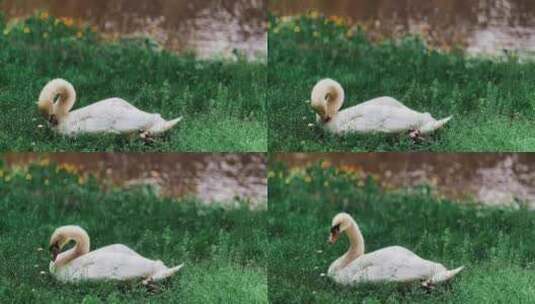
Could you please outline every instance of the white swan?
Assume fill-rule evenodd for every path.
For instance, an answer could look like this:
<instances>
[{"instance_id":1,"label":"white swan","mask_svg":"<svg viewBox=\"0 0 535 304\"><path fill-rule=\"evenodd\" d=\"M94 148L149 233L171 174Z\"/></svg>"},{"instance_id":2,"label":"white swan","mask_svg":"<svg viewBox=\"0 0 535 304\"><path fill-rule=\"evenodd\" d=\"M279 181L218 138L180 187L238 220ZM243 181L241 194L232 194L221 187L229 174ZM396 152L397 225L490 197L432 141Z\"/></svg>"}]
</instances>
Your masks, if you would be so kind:
<instances>
[{"instance_id":1,"label":"white swan","mask_svg":"<svg viewBox=\"0 0 535 304\"><path fill-rule=\"evenodd\" d=\"M422 134L430 133L440 128L448 122L452 117L450 117L440 120L436 120L428 113L419 113L407 107L395 99L390 97L381 97L373 99L349 108L339 111L344 101L344 91L341 85L333 79L323 79L314 86L311 96L311 106L317 114L317 122L327 130L336 134L341 134L354 132L359 133L399 133L407 131L411 131L411 137L416 137Z\"/></svg>"},{"instance_id":2,"label":"white swan","mask_svg":"<svg viewBox=\"0 0 535 304\"><path fill-rule=\"evenodd\" d=\"M143 279L144 284L161 280L171 276L182 268L183 264L172 268L168 268L160 261L156 261L145 258L126 246L119 244L107 246L90 252L90 244L89 237L85 230L78 226L62 226L54 231L50 240L50 249L52 253L52 260L49 266L50 273L57 279L62 282L69 282L113 280L122 280ZM60 253L61 249L72 240L76 243L74 247L64 252Z\"/></svg>"},{"instance_id":3,"label":"white swan","mask_svg":"<svg viewBox=\"0 0 535 304\"><path fill-rule=\"evenodd\" d=\"M76 93L72 85L64 79L55 79L47 83L47 84L42 90L39 97L38 106L39 110L48 120L51 124L53 130L63 135L73 136L85 133L128 133L139 132L148 135L157 135L166 131L173 127L182 119L181 117L170 121L166 121L158 114L153 114L142 111L120 98L111 98L103 100L77 110L71 111L76 99Z\"/></svg>"},{"instance_id":4,"label":"white swan","mask_svg":"<svg viewBox=\"0 0 535 304\"><path fill-rule=\"evenodd\" d=\"M334 261L330 266L328 270L328 276L338 283L346 285L352 285L360 283L403 282L421 281L423 286L430 287L434 284L446 281L452 278L464 268L464 266L453 270L448 270L441 264L423 259L408 249L398 246L387 247L370 253L364 254L364 240L359 228L353 218L348 213L340 213L333 218L329 240L330 243L334 244L342 231L346 233L350 242L350 248L345 254Z\"/></svg>"}]
</instances>

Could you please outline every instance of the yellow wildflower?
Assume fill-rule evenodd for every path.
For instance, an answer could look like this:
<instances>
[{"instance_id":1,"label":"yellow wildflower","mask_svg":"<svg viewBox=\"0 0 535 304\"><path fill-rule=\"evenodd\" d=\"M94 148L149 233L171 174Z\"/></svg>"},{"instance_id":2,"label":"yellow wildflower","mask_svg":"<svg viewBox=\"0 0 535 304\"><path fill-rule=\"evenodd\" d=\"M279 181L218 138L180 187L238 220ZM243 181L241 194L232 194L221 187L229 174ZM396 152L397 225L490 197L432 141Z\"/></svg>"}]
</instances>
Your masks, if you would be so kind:
<instances>
[{"instance_id":1,"label":"yellow wildflower","mask_svg":"<svg viewBox=\"0 0 535 304\"><path fill-rule=\"evenodd\" d=\"M288 22L292 20L292 17L290 16L283 16L285 17L281 17L280 19L282 23L284 23Z\"/></svg>"},{"instance_id":2,"label":"yellow wildflower","mask_svg":"<svg viewBox=\"0 0 535 304\"><path fill-rule=\"evenodd\" d=\"M330 161L326 160L325 160L321 162L321 167L322 169L326 169L330 167L332 166L330 165L332 165Z\"/></svg>"},{"instance_id":3,"label":"yellow wildflower","mask_svg":"<svg viewBox=\"0 0 535 304\"><path fill-rule=\"evenodd\" d=\"M24 27L23 32L27 34L31 32L30 28L28 27Z\"/></svg>"},{"instance_id":4,"label":"yellow wildflower","mask_svg":"<svg viewBox=\"0 0 535 304\"><path fill-rule=\"evenodd\" d=\"M74 23L74 19L69 17L65 17L61 18L61 20L67 27L71 27Z\"/></svg>"},{"instance_id":5,"label":"yellow wildflower","mask_svg":"<svg viewBox=\"0 0 535 304\"><path fill-rule=\"evenodd\" d=\"M71 164L66 163L59 165L56 170L57 172L62 171L73 174L78 172L76 171L78 171L76 166L75 166Z\"/></svg>"},{"instance_id":6,"label":"yellow wildflower","mask_svg":"<svg viewBox=\"0 0 535 304\"><path fill-rule=\"evenodd\" d=\"M44 20L48 18L49 16L48 12L41 12L40 17L43 21Z\"/></svg>"},{"instance_id":7,"label":"yellow wildflower","mask_svg":"<svg viewBox=\"0 0 535 304\"><path fill-rule=\"evenodd\" d=\"M345 23L345 19L343 17L337 16L331 16L330 15L329 20L338 26L346 24Z\"/></svg>"},{"instance_id":8,"label":"yellow wildflower","mask_svg":"<svg viewBox=\"0 0 535 304\"><path fill-rule=\"evenodd\" d=\"M76 35L78 38L82 38L83 36L83 32L82 31L78 31Z\"/></svg>"},{"instance_id":9,"label":"yellow wildflower","mask_svg":"<svg viewBox=\"0 0 535 304\"><path fill-rule=\"evenodd\" d=\"M313 10L309 12L309 17L313 19L317 19L319 16L319 12L314 10Z\"/></svg>"}]
</instances>

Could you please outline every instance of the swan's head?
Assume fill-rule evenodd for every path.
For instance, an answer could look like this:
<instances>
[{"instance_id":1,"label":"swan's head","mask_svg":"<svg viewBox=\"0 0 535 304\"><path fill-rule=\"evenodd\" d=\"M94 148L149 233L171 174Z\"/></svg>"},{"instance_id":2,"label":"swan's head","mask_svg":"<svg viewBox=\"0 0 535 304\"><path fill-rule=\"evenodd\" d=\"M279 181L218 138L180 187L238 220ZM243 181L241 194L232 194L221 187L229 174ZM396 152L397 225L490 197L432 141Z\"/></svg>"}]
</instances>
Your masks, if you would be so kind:
<instances>
[{"instance_id":1,"label":"swan's head","mask_svg":"<svg viewBox=\"0 0 535 304\"><path fill-rule=\"evenodd\" d=\"M330 230L329 243L334 244L335 244L339 237L341 233L348 229L352 224L354 221L352 217L349 214L345 213L339 213L333 218Z\"/></svg>"},{"instance_id":2,"label":"swan's head","mask_svg":"<svg viewBox=\"0 0 535 304\"><path fill-rule=\"evenodd\" d=\"M56 229L52 235L49 242L51 255L52 255L52 261L55 261L57 257L63 248L72 240L76 241L79 245L83 246L83 251L89 251L89 237L86 231L82 228L78 226L72 225L68 226L63 226Z\"/></svg>"},{"instance_id":3,"label":"swan's head","mask_svg":"<svg viewBox=\"0 0 535 304\"><path fill-rule=\"evenodd\" d=\"M54 112L53 107L54 109L54 105L52 102L46 101L41 101L41 99L38 103L38 108L39 112L47 121L51 126L55 126L59 123L57 115Z\"/></svg>"},{"instance_id":4,"label":"swan's head","mask_svg":"<svg viewBox=\"0 0 535 304\"><path fill-rule=\"evenodd\" d=\"M37 103L40 114L53 126L57 126L62 118L64 118L73 106L76 99L76 93L73 86L68 81L61 79L54 79L47 83L41 92Z\"/></svg>"},{"instance_id":5,"label":"swan's head","mask_svg":"<svg viewBox=\"0 0 535 304\"><path fill-rule=\"evenodd\" d=\"M344 91L342 87L339 83L334 80L330 79L323 79L316 84L312 90L310 104L313 110L317 113L320 118L322 122L326 123L330 121L334 116L338 112L342 105L344 100Z\"/></svg>"}]
</instances>

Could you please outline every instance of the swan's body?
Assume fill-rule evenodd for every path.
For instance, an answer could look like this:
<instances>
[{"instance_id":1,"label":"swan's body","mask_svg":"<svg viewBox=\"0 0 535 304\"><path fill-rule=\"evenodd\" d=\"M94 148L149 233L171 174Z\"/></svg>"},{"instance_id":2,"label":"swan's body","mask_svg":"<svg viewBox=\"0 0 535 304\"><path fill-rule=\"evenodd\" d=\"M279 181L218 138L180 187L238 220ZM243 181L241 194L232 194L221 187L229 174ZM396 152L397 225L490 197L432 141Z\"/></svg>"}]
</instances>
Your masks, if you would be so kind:
<instances>
[{"instance_id":1,"label":"swan's body","mask_svg":"<svg viewBox=\"0 0 535 304\"><path fill-rule=\"evenodd\" d=\"M339 111L344 101L344 91L341 85L337 82L331 79L324 79L317 83L313 89L311 99L311 106L317 112L317 122L330 132L337 134L352 133L400 133L408 131L416 131L422 134L430 133L440 128L452 118L450 117L440 120L436 120L428 113L421 113L413 110L407 107L392 97L379 97L346 109Z\"/></svg>"},{"instance_id":2,"label":"swan's body","mask_svg":"<svg viewBox=\"0 0 535 304\"><path fill-rule=\"evenodd\" d=\"M351 216L342 212L334 218L332 224L330 240L332 243L336 242L338 235L342 232L346 232L350 240L350 247L348 252L333 262L330 266L328 272L328 276L338 283L346 285L352 285L362 283L399 282L406 282L419 281L427 285L443 282L452 278L464 268L462 267L450 271L441 264L424 259L407 249L399 246L387 247L370 253L364 254L364 241L361 233L357 225Z\"/></svg>"},{"instance_id":3,"label":"swan's body","mask_svg":"<svg viewBox=\"0 0 535 304\"><path fill-rule=\"evenodd\" d=\"M71 111L76 99L76 93L72 85L68 82L62 79L54 79L47 84L41 92L39 99L38 106L40 110L50 121L54 130L59 133L64 135L73 136L86 133L90 134L99 133L131 133L141 131L156 135L165 132L177 124L182 119L179 118L169 121L164 120L159 114L148 113L138 109L123 99L117 98L111 98L103 100L77 110ZM58 101L54 102L57 95L59 97Z\"/></svg>"},{"instance_id":4,"label":"swan's body","mask_svg":"<svg viewBox=\"0 0 535 304\"><path fill-rule=\"evenodd\" d=\"M50 243L53 251L53 261L50 262L50 273L58 280L64 282L96 281L109 280L125 280L142 279L146 281L157 281L171 276L180 269L182 265L171 268L166 267L161 261L156 261L148 259L140 255L133 250L124 245L118 244L108 246L89 252L89 238L86 232L81 228L77 226L64 226L57 229L52 236ZM58 255L58 251L72 239L76 242L75 247L64 252Z\"/></svg>"}]
</instances>

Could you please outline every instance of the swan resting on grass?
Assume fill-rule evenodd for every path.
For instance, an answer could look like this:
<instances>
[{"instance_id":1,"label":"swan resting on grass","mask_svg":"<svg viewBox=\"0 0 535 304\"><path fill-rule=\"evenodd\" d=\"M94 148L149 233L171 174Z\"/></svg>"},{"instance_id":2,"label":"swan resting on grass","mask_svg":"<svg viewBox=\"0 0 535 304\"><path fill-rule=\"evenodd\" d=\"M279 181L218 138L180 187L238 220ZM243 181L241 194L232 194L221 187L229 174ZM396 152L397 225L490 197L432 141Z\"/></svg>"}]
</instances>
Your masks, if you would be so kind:
<instances>
[{"instance_id":1,"label":"swan resting on grass","mask_svg":"<svg viewBox=\"0 0 535 304\"><path fill-rule=\"evenodd\" d=\"M404 247L396 246L387 247L370 253L365 254L364 240L359 228L353 218L348 213L340 213L333 218L329 240L331 244L335 243L341 233L345 232L349 239L350 247L346 253L334 261L330 266L328 270L328 276L332 278L335 282L345 285L355 285L361 283L409 282L418 281L422 282L422 287L431 288L435 284L447 281L451 279L462 270L464 266L452 270L448 270L441 264L423 259L414 253Z\"/></svg>"},{"instance_id":2,"label":"swan resting on grass","mask_svg":"<svg viewBox=\"0 0 535 304\"><path fill-rule=\"evenodd\" d=\"M161 261L156 261L145 258L126 246L121 244L110 245L90 252L90 241L87 232L79 226L62 226L55 230L50 239L50 248L52 255L52 260L49 266L49 271L57 280L67 283L74 283L82 281L101 281L118 280L122 281L126 280L143 279L143 283L146 284L162 280L171 276L182 268L183 264L175 267L169 268L164 265ZM61 252L62 248L71 241L75 241L75 246L68 250Z\"/></svg>"},{"instance_id":3,"label":"swan resting on grass","mask_svg":"<svg viewBox=\"0 0 535 304\"><path fill-rule=\"evenodd\" d=\"M428 113L421 113L413 110L407 107L392 97L379 97L346 109L339 111L344 101L344 91L341 85L333 79L323 79L316 84L312 91L310 104L312 108L317 114L317 122L324 128L330 132L335 134L356 133L396 133L409 132L411 138L415 139L419 138L424 134L431 133L445 125L452 118L451 116L440 120L436 120Z\"/></svg>"},{"instance_id":4,"label":"swan resting on grass","mask_svg":"<svg viewBox=\"0 0 535 304\"><path fill-rule=\"evenodd\" d=\"M73 86L68 81L61 79L54 79L46 84L42 90L39 97L38 106L39 111L46 117L54 131L60 134L70 136L75 136L81 134L110 133L119 134L139 132L142 138L147 138L153 135L158 135L174 127L182 118L166 121L158 114L148 113L138 109L123 99L117 98L111 98L100 101L79 109L72 111L71 110L76 100L76 93Z\"/></svg>"}]
</instances>

